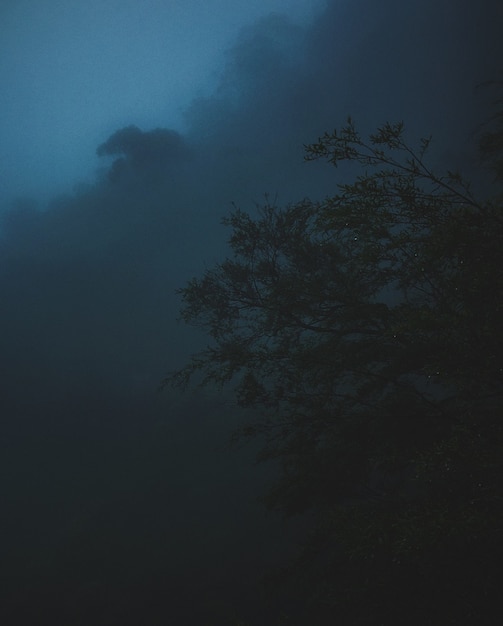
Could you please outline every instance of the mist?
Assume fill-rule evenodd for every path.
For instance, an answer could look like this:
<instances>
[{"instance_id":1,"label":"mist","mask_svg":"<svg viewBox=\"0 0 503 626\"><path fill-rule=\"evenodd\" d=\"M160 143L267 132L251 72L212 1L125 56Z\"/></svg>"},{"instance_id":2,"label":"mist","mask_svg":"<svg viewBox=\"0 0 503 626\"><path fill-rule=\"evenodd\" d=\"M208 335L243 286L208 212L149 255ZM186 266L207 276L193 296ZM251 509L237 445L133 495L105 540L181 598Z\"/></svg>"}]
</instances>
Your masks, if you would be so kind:
<instances>
[{"instance_id":1,"label":"mist","mask_svg":"<svg viewBox=\"0 0 503 626\"><path fill-rule=\"evenodd\" d=\"M175 290L225 256L227 233L220 221L234 204L252 212L266 197L281 205L307 197L320 198L333 192L345 172L303 160L303 146L353 117L364 133L384 122L403 120L411 141L433 134L432 159L469 173L479 164L474 139L492 110L482 83L499 78L501 70L503 7L494 1L442 0L404 3L397 0L332 0L308 21L273 12L236 30L212 85L183 108L178 125L156 123L147 127L128 109L121 122L94 145L95 175L65 181L68 191L46 200L46 194L24 194L2 207L0 237L0 354L2 597L2 624L236 624L245 619L251 624L277 623L274 593L262 580L295 551L296 526L267 513L259 500L276 469L255 464L255 446L230 446L231 432L247 418L236 406L230 393L195 389L183 394L158 390L165 376L207 341L204 336L178 322L179 297ZM45 164L41 156L16 177L27 179Z\"/></svg>"}]
</instances>

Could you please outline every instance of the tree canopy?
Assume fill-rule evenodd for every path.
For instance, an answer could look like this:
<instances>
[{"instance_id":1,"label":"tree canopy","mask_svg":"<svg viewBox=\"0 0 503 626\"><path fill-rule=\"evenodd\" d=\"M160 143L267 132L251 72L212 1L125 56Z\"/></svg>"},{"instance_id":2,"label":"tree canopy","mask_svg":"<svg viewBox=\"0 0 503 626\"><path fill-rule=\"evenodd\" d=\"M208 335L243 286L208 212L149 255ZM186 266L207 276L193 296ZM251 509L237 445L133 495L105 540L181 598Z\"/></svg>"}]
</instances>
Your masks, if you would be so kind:
<instances>
[{"instance_id":1,"label":"tree canopy","mask_svg":"<svg viewBox=\"0 0 503 626\"><path fill-rule=\"evenodd\" d=\"M386 124L364 140L350 118L346 125L306 147L306 159L351 164L359 170L353 181L339 185L335 194L320 201L304 200L281 209L268 201L252 215L236 208L223 222L231 229L229 257L181 289L183 321L204 328L212 341L183 368L169 376L166 382L184 387L197 374L204 385L234 383L239 404L255 409L255 417L240 433L264 437L263 459L279 458L284 472L265 498L268 505L289 514L310 511L314 519L308 553L324 556L309 576L317 623L350 614L352 624L391 623L435 624L484 622L497 600L497 578L491 568L501 556L501 531L503 460L502 403L503 215L500 195L478 200L458 172L436 173L427 162L429 139L422 139L416 149L406 141L403 123Z\"/></svg>"}]
</instances>

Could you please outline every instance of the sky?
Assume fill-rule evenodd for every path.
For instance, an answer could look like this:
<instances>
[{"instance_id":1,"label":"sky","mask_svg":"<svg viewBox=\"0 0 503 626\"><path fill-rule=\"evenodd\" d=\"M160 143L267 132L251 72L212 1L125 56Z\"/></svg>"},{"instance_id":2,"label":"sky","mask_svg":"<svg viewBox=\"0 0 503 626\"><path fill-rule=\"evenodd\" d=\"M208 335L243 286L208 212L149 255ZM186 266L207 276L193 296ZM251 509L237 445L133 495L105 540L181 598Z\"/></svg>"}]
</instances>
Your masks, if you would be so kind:
<instances>
[{"instance_id":1,"label":"sky","mask_svg":"<svg viewBox=\"0 0 503 626\"><path fill-rule=\"evenodd\" d=\"M0 98L2 147L0 151L1 202L9 201L16 196L45 193L46 197L71 187L72 182L93 179L97 164L95 146L115 129L132 121L141 126L184 126L183 111L196 95L210 93L225 62L225 53L241 27L270 12L287 12L292 19L303 22L311 18L323 0L263 0L255 2L240 0L188 0L181 2L162 0L92 0L86 3L79 0L7 0L0 5Z\"/></svg>"},{"instance_id":2,"label":"sky","mask_svg":"<svg viewBox=\"0 0 503 626\"><path fill-rule=\"evenodd\" d=\"M176 623L182 626L240 623L267 626L272 610L260 593L259 579L289 552L296 529L265 513L258 500L275 474L275 467L255 466L255 446L228 447L232 429L246 419L229 396L208 391L157 392L162 378L206 342L205 337L180 323L177 289L225 256L228 233L220 223L234 204L253 212L266 196L280 204L333 193L348 171L303 161L303 146L353 117L364 134L383 122L403 120L411 143L432 133L431 157L435 167L474 172L478 163L475 137L491 112L492 92L483 83L501 77L503 5L489 0L332 0L325 2L208 0L204 2L116 1L68 2L16 0L0 7L0 214L0 485L2 500L0 563L2 624L41 624L40 616L50 616L51 625L119 625Z\"/></svg>"}]
</instances>

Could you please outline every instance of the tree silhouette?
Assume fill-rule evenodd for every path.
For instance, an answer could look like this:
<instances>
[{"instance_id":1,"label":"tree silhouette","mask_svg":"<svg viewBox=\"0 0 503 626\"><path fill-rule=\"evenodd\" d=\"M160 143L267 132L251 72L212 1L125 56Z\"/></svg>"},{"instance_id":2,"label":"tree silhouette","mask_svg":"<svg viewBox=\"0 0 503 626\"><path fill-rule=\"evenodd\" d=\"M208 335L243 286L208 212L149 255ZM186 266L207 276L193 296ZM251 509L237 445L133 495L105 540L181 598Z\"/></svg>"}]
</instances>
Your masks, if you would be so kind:
<instances>
[{"instance_id":1,"label":"tree silhouette","mask_svg":"<svg viewBox=\"0 0 503 626\"><path fill-rule=\"evenodd\" d=\"M122 155L113 162L109 177L112 181L122 179L131 174L154 177L165 175L167 166L187 157L188 150L181 135L177 132L169 129L157 128L150 131L142 131L134 124L115 131L107 140L97 148L97 156L105 156Z\"/></svg>"},{"instance_id":2,"label":"tree silhouette","mask_svg":"<svg viewBox=\"0 0 503 626\"><path fill-rule=\"evenodd\" d=\"M501 420L502 381L503 233L502 205L499 198L477 200L458 173L435 174L426 161L427 138L415 150L405 141L403 124L385 124L365 141L351 120L339 131L327 134L306 148L306 160L324 159L336 167L345 160L362 171L352 182L339 185L337 194L317 202L308 199L281 209L267 202L253 216L236 208L223 222L231 228L231 256L179 291L183 297L182 320L206 330L212 342L164 382L185 387L196 373L204 385L234 383L239 404L255 409L255 417L239 434L265 438L261 459L279 459L283 475L265 497L267 504L288 514L310 511L313 520L311 539L302 556L303 594L318 598L298 623L329 623L337 615L356 623L482 623L498 603L496 564L502 555L501 538L503 440Z\"/></svg>"}]
</instances>

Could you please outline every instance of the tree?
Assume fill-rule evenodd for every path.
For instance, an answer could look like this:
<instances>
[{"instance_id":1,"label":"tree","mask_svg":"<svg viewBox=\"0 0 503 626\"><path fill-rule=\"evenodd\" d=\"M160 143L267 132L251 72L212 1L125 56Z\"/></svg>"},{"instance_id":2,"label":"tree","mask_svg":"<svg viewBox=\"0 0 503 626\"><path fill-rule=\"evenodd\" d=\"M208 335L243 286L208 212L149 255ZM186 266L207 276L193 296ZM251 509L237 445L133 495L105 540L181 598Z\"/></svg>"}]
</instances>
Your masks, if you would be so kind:
<instances>
[{"instance_id":1,"label":"tree","mask_svg":"<svg viewBox=\"0 0 503 626\"><path fill-rule=\"evenodd\" d=\"M113 163L109 173L109 179L113 182L121 179L125 179L133 174L154 179L166 175L167 167L188 156L188 149L181 135L177 131L161 128L157 128L150 131L142 131L134 125L130 125L115 132L102 144L98 147L96 152L98 156L111 156L120 155Z\"/></svg>"},{"instance_id":2,"label":"tree","mask_svg":"<svg viewBox=\"0 0 503 626\"><path fill-rule=\"evenodd\" d=\"M495 91L497 95L493 105L496 111L484 125L480 138L479 147L482 158L486 162L496 175L496 180L503 180L503 98L502 94L503 90L503 79L495 81L490 81L482 84L481 87L490 88Z\"/></svg>"},{"instance_id":3,"label":"tree","mask_svg":"<svg viewBox=\"0 0 503 626\"><path fill-rule=\"evenodd\" d=\"M234 384L239 404L254 408L256 417L240 434L264 437L263 459L280 459L283 477L267 494L266 503L289 514L310 511L316 521L301 563L310 580L319 579L312 590L317 624L346 613L352 624L389 623L443 623L481 623L498 595L495 574L483 566L501 558L501 531L503 460L502 402L503 218L501 200L477 200L458 173L436 174L425 161L430 140L422 139L417 150L407 145L403 124L386 124L364 141L351 119L339 132L328 133L306 148L306 160L325 159L336 167L345 160L364 171L351 182L339 185L337 194L320 201L305 200L281 209L267 202L253 216L236 208L223 222L233 230L230 239L231 256L180 290L183 299L182 320L207 330L212 343L165 382L184 387L199 372L202 384ZM307 565L307 555L324 555L316 566ZM430 602L429 622L422 611Z\"/></svg>"}]
</instances>

